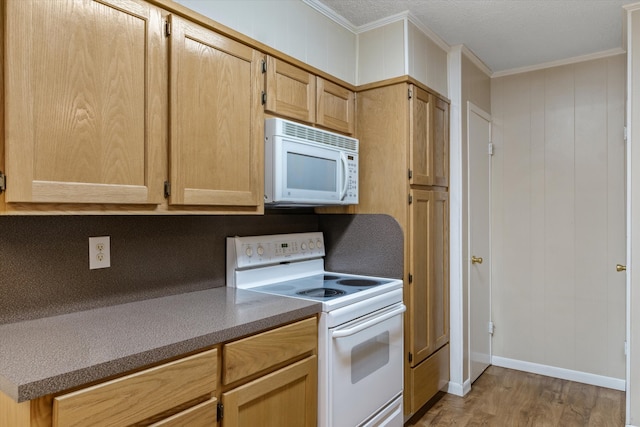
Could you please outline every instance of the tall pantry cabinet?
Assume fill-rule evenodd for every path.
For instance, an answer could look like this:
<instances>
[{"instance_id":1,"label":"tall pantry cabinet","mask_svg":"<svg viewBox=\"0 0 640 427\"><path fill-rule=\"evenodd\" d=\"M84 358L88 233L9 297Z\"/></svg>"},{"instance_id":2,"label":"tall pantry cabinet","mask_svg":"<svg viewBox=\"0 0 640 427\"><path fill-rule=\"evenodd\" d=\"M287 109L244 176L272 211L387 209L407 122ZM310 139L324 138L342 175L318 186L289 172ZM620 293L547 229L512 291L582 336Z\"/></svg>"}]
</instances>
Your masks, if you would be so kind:
<instances>
[{"instance_id":1,"label":"tall pantry cabinet","mask_svg":"<svg viewBox=\"0 0 640 427\"><path fill-rule=\"evenodd\" d=\"M385 213L394 217L403 229L405 238L404 284L404 296L407 309L405 320L405 414L413 414L447 384L449 377L449 213L448 172L449 156L449 105L447 101L409 81L383 86L377 86L358 92L356 113L357 135L360 140L360 202L354 210L358 213Z\"/></svg>"}]
</instances>

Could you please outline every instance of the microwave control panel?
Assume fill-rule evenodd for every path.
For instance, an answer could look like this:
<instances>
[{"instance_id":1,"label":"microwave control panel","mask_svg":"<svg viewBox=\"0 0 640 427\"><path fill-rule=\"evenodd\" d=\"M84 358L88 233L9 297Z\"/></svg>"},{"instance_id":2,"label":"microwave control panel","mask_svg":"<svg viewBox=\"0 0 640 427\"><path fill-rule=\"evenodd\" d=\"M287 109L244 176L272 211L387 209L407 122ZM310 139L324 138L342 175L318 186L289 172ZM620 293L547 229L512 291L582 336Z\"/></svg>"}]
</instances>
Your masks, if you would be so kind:
<instances>
[{"instance_id":1,"label":"microwave control panel","mask_svg":"<svg viewBox=\"0 0 640 427\"><path fill-rule=\"evenodd\" d=\"M345 155L347 160L347 171L346 178L347 180L346 195L343 201L346 204L358 204L358 158L357 154L349 154L351 153Z\"/></svg>"}]
</instances>

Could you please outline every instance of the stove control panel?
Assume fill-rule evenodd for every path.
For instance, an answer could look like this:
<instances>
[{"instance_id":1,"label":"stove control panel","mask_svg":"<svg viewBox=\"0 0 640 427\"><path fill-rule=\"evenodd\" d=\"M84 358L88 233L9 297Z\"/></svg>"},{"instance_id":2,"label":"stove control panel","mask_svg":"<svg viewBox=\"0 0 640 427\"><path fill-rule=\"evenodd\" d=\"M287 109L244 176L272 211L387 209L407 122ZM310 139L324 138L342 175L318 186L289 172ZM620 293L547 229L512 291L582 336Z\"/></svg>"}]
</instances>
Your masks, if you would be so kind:
<instances>
[{"instance_id":1,"label":"stove control panel","mask_svg":"<svg viewBox=\"0 0 640 427\"><path fill-rule=\"evenodd\" d=\"M319 232L311 232L307 233L301 233L274 235L235 237L227 238L227 263L232 262L237 269L312 259L323 258L325 253L323 234Z\"/></svg>"}]
</instances>

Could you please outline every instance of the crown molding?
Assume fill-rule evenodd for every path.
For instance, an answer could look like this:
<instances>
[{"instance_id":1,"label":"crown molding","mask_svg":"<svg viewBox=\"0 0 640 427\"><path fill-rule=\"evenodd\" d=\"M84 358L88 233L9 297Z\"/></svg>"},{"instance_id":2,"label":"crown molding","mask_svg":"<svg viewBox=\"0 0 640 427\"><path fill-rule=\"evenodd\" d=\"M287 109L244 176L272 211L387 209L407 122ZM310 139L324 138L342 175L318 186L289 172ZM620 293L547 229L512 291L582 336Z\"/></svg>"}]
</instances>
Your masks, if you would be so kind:
<instances>
[{"instance_id":1,"label":"crown molding","mask_svg":"<svg viewBox=\"0 0 640 427\"><path fill-rule=\"evenodd\" d=\"M477 67L485 74L489 77L492 77L494 73L479 57L465 45L461 45L461 53L465 56Z\"/></svg>"},{"instance_id":2,"label":"crown molding","mask_svg":"<svg viewBox=\"0 0 640 427\"><path fill-rule=\"evenodd\" d=\"M301 1L317 11L328 18L355 34L359 33L358 32L358 28L345 18L335 12L324 4L317 0L301 0Z\"/></svg>"},{"instance_id":3,"label":"crown molding","mask_svg":"<svg viewBox=\"0 0 640 427\"><path fill-rule=\"evenodd\" d=\"M535 65L511 69L495 72L490 76L493 78L502 77L517 74L534 71L560 66L566 65L604 58L626 53L626 51L622 48L616 48L590 54L573 57L555 61L552 61Z\"/></svg>"},{"instance_id":4,"label":"crown molding","mask_svg":"<svg viewBox=\"0 0 640 427\"><path fill-rule=\"evenodd\" d=\"M632 3L634 4L629 4L621 6L625 9L625 10L630 11L640 10L640 3Z\"/></svg>"},{"instance_id":5,"label":"crown molding","mask_svg":"<svg viewBox=\"0 0 640 427\"><path fill-rule=\"evenodd\" d=\"M444 41L441 37L431 30L411 12L407 11L406 14L409 21L413 24L430 39L443 50L448 53L450 50L451 46Z\"/></svg>"}]
</instances>

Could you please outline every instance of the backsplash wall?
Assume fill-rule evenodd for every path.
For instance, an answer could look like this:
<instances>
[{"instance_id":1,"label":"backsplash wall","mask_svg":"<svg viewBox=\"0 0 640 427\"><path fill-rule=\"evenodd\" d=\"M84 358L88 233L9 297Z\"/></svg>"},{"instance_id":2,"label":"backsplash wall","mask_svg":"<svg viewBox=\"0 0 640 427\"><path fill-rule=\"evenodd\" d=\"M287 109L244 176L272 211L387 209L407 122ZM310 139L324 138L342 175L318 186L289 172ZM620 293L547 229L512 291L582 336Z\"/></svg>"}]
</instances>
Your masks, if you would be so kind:
<instances>
[{"instance_id":1,"label":"backsplash wall","mask_svg":"<svg viewBox=\"0 0 640 427\"><path fill-rule=\"evenodd\" d=\"M0 217L0 324L49 316L76 311L216 287L225 286L226 263L225 253L227 236L323 231L328 235L346 232L352 222L354 231L348 233L354 242L366 238L366 230L386 228L390 230L386 238L399 241L402 249L402 234L385 215L333 215L322 222L325 230L320 228L320 215L306 214L272 214L261 216L52 216L48 217L10 216ZM111 267L106 269L88 270L88 238L92 236L111 236ZM396 257L388 257L389 268L380 267L380 256L371 256L371 275L383 271L394 272L398 270ZM386 242L372 252L390 246L397 247L398 243ZM358 261L359 269L367 270L367 261ZM328 238L327 251L331 251Z\"/></svg>"}]
</instances>

